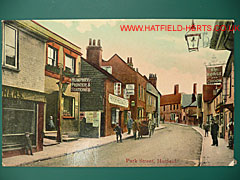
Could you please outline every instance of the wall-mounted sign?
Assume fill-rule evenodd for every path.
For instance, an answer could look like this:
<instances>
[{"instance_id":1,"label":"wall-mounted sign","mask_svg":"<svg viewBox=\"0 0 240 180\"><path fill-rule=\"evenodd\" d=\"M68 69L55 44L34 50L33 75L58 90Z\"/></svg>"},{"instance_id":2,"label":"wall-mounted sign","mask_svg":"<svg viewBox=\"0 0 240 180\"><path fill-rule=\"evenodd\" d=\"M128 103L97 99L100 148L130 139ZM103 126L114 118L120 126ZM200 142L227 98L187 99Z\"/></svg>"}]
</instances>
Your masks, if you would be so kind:
<instances>
[{"instance_id":1,"label":"wall-mounted sign","mask_svg":"<svg viewBox=\"0 0 240 180\"><path fill-rule=\"evenodd\" d=\"M206 67L207 85L208 84L222 83L222 66L218 66L216 67Z\"/></svg>"},{"instance_id":2,"label":"wall-mounted sign","mask_svg":"<svg viewBox=\"0 0 240 180\"><path fill-rule=\"evenodd\" d=\"M134 95L135 93L135 84L126 84L126 95Z\"/></svg>"},{"instance_id":3,"label":"wall-mounted sign","mask_svg":"<svg viewBox=\"0 0 240 180\"><path fill-rule=\"evenodd\" d=\"M109 103L125 107L127 108L129 104L128 100L122 98L114 95L113 94L109 94Z\"/></svg>"},{"instance_id":4,"label":"wall-mounted sign","mask_svg":"<svg viewBox=\"0 0 240 180\"><path fill-rule=\"evenodd\" d=\"M82 78L78 77L75 77L71 78L71 92L90 92L91 80L90 78Z\"/></svg>"}]
</instances>

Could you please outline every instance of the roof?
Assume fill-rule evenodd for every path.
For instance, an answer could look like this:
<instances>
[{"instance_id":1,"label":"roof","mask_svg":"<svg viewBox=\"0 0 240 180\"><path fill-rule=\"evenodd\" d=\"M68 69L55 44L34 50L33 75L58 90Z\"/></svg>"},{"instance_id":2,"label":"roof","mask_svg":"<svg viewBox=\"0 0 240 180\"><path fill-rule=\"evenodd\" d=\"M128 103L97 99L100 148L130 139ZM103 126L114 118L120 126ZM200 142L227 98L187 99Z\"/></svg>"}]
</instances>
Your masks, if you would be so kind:
<instances>
[{"instance_id":1,"label":"roof","mask_svg":"<svg viewBox=\"0 0 240 180\"><path fill-rule=\"evenodd\" d=\"M181 102L181 93L178 93L176 94L162 95L160 98L160 105L164 105L175 104L180 104Z\"/></svg>"},{"instance_id":2,"label":"roof","mask_svg":"<svg viewBox=\"0 0 240 180\"><path fill-rule=\"evenodd\" d=\"M81 60L85 61L87 63L92 66L99 71L108 77L110 80L120 82L123 84L122 82L109 73L100 67L88 61L82 57L81 56Z\"/></svg>"},{"instance_id":3,"label":"roof","mask_svg":"<svg viewBox=\"0 0 240 180\"><path fill-rule=\"evenodd\" d=\"M216 27L216 29L214 29L212 37L210 43L210 47L211 49L220 50L233 50L233 42L234 36L233 31L220 31L219 28L222 25L226 26L228 30L233 24L234 26L234 21L232 20L216 20L214 27Z\"/></svg>"},{"instance_id":4,"label":"roof","mask_svg":"<svg viewBox=\"0 0 240 180\"><path fill-rule=\"evenodd\" d=\"M189 106L192 102L192 94L182 94L181 101L181 105L183 108Z\"/></svg>"},{"instance_id":5,"label":"roof","mask_svg":"<svg viewBox=\"0 0 240 180\"><path fill-rule=\"evenodd\" d=\"M149 82L149 80L146 76L141 74L140 72L136 71L127 64L119 55L115 53L108 61L102 59L103 64L104 63L108 63L107 62L112 60L114 56L118 57L123 63L133 71L138 74L143 78L149 83L150 83L154 86L150 80ZM161 94L160 91L156 88L154 87L158 92L161 96Z\"/></svg>"},{"instance_id":6,"label":"roof","mask_svg":"<svg viewBox=\"0 0 240 180\"><path fill-rule=\"evenodd\" d=\"M53 41L70 50L79 55L82 55L80 47L67 40L59 35L51 31L45 27L38 23L32 20L11 20L9 21L4 21L6 22L15 24L33 33L45 38L48 42L49 42Z\"/></svg>"},{"instance_id":7,"label":"roof","mask_svg":"<svg viewBox=\"0 0 240 180\"><path fill-rule=\"evenodd\" d=\"M227 63L223 77L229 77L230 74L232 69L232 64L234 61L234 55L232 51L231 53L227 62Z\"/></svg>"},{"instance_id":8,"label":"roof","mask_svg":"<svg viewBox=\"0 0 240 180\"><path fill-rule=\"evenodd\" d=\"M219 86L221 85L203 85L203 101L206 102L211 101L214 97L215 96L214 91L215 90L221 87Z\"/></svg>"}]
</instances>

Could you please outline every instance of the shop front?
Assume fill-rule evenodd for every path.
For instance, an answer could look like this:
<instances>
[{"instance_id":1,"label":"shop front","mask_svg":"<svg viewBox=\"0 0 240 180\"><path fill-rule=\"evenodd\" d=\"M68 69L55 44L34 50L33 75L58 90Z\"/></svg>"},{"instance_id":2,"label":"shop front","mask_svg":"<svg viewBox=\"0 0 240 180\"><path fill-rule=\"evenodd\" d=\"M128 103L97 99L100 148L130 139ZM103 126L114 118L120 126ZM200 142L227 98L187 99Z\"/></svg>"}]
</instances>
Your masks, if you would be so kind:
<instances>
[{"instance_id":1,"label":"shop front","mask_svg":"<svg viewBox=\"0 0 240 180\"><path fill-rule=\"evenodd\" d=\"M43 93L26 90L7 86L2 86L2 126L3 124L2 131L2 147L3 157L8 157L16 155L25 154L25 146L26 142L25 133L30 133L30 138L32 146L34 152L43 150L43 129L44 115L45 97Z\"/></svg>"}]
</instances>

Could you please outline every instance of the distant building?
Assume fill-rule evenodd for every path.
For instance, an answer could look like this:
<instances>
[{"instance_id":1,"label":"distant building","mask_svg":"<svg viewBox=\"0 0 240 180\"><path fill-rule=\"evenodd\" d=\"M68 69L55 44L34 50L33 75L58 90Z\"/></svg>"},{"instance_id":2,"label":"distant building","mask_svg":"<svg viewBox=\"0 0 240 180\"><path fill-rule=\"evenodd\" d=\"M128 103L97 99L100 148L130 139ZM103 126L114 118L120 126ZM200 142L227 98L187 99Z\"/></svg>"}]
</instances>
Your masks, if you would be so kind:
<instances>
[{"instance_id":1,"label":"distant building","mask_svg":"<svg viewBox=\"0 0 240 180\"><path fill-rule=\"evenodd\" d=\"M163 95L161 96L160 101L160 105L161 105L160 109L161 119L162 119L167 122L176 122L176 119L178 122L182 122L182 118L181 101L181 93L179 93L179 85L175 85L174 88L174 92L173 94Z\"/></svg>"}]
</instances>

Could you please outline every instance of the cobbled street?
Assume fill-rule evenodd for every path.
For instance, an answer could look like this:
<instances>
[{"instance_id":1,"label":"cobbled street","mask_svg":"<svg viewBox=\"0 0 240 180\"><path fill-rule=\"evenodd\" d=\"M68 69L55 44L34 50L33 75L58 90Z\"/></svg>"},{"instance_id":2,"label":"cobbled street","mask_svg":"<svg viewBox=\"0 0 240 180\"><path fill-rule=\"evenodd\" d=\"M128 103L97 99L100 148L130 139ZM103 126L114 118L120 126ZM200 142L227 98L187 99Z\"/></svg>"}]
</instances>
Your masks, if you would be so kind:
<instances>
[{"instance_id":1,"label":"cobbled street","mask_svg":"<svg viewBox=\"0 0 240 180\"><path fill-rule=\"evenodd\" d=\"M114 142L97 148L90 149L61 157L25 165L28 166L39 166L62 167L93 167L98 166L119 167L126 167L133 166L131 167L146 166L198 166L201 152L202 143L202 139L201 135L189 126L182 126L170 124L164 124L166 128L156 131L152 137L145 136L139 140L135 140L131 138L124 140L123 139L123 143L118 143Z\"/></svg>"}]
</instances>

